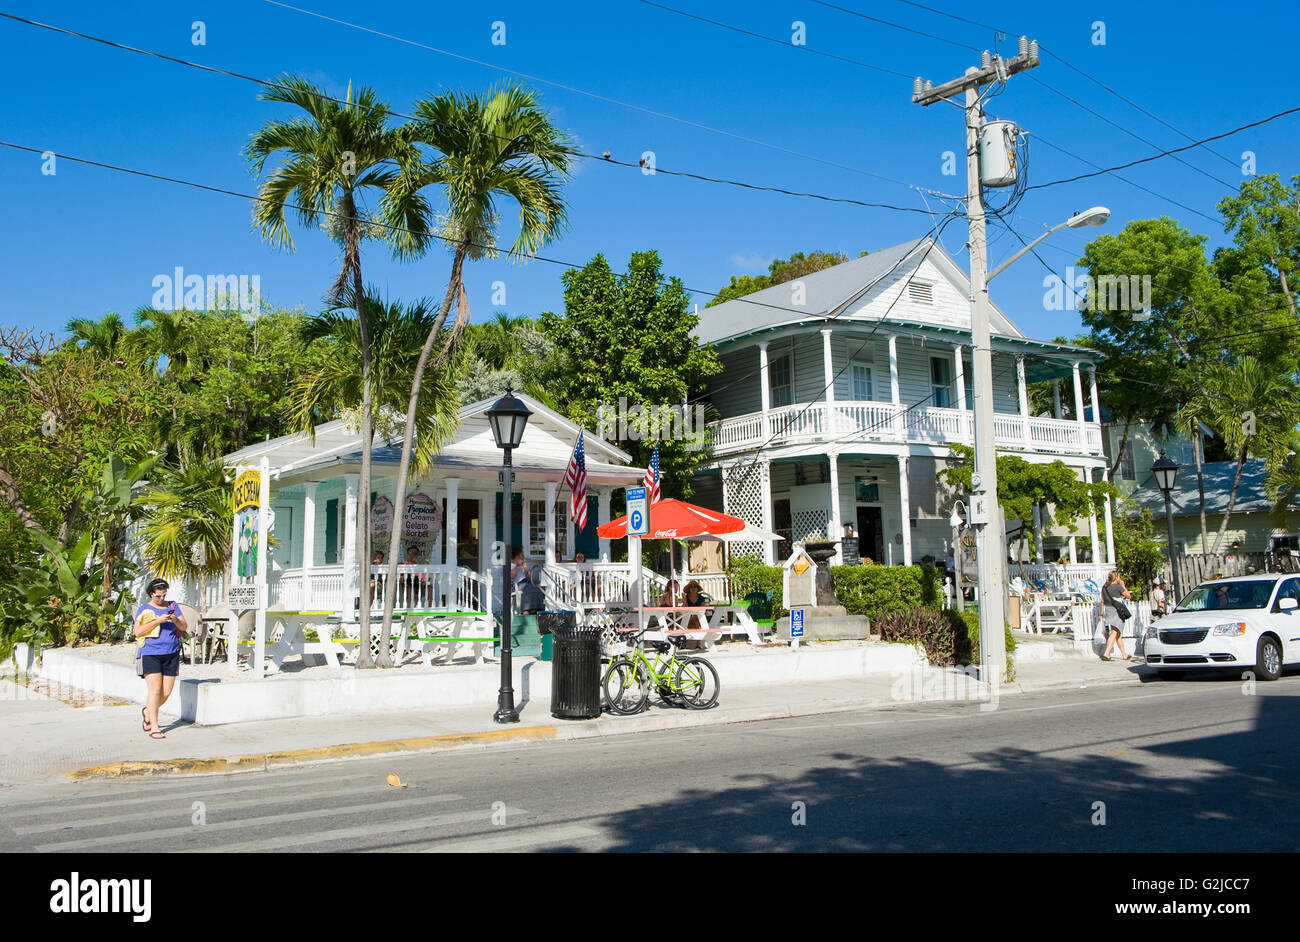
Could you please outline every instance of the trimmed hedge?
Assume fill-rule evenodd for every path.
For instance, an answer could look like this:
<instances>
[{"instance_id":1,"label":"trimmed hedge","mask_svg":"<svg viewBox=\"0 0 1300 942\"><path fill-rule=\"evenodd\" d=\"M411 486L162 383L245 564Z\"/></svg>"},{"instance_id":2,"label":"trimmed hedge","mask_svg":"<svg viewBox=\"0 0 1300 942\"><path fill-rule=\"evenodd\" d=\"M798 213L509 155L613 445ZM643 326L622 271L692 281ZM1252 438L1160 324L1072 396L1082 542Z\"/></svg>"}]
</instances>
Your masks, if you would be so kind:
<instances>
[{"instance_id":1,"label":"trimmed hedge","mask_svg":"<svg viewBox=\"0 0 1300 942\"><path fill-rule=\"evenodd\" d=\"M845 565L831 567L830 572L836 596L850 615L867 615L874 627L877 616L888 612L904 611L916 607L922 607L935 611L942 607L942 571L934 567L924 566Z\"/></svg>"}]
</instances>

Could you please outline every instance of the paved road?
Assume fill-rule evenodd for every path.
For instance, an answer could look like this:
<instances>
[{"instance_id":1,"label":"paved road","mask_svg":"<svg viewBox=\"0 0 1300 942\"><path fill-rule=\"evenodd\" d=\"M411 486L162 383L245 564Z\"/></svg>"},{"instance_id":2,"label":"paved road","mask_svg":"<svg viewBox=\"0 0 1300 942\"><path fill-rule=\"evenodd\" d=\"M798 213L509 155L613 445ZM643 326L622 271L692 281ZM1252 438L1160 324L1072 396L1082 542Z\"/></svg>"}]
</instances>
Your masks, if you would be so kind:
<instances>
[{"instance_id":1,"label":"paved road","mask_svg":"<svg viewBox=\"0 0 1300 942\"><path fill-rule=\"evenodd\" d=\"M0 851L524 851L545 850L712 851L1297 851L1300 831L1291 812L1300 796L1294 769L1300 743L1300 674L1244 695L1239 681L1211 679L1041 693L1004 699L995 711L981 712L977 703L942 703L578 741L331 763L282 772L75 784L0 788ZM390 771L409 785L399 789L385 784Z\"/></svg>"}]
</instances>

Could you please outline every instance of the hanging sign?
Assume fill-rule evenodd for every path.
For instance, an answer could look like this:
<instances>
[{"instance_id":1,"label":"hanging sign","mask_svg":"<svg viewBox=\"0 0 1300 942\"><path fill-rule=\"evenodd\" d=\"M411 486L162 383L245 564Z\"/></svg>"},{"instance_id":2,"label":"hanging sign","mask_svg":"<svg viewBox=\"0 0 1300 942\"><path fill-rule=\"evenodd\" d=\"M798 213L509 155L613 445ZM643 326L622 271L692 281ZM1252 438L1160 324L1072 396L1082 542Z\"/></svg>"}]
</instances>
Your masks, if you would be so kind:
<instances>
[{"instance_id":1,"label":"hanging sign","mask_svg":"<svg viewBox=\"0 0 1300 942\"><path fill-rule=\"evenodd\" d=\"M234 573L238 577L251 579L257 577L259 515L261 508L261 478L259 470L253 469L242 472L235 481L233 504L236 541Z\"/></svg>"},{"instance_id":2,"label":"hanging sign","mask_svg":"<svg viewBox=\"0 0 1300 942\"><path fill-rule=\"evenodd\" d=\"M427 494L413 494L407 499L402 524L404 536L408 539L419 542L429 541L441 530L442 524L440 504L436 503Z\"/></svg>"},{"instance_id":3,"label":"hanging sign","mask_svg":"<svg viewBox=\"0 0 1300 942\"><path fill-rule=\"evenodd\" d=\"M394 508L392 502L387 497L380 497L375 500L371 510L371 532L372 536L391 532L394 519Z\"/></svg>"}]
</instances>

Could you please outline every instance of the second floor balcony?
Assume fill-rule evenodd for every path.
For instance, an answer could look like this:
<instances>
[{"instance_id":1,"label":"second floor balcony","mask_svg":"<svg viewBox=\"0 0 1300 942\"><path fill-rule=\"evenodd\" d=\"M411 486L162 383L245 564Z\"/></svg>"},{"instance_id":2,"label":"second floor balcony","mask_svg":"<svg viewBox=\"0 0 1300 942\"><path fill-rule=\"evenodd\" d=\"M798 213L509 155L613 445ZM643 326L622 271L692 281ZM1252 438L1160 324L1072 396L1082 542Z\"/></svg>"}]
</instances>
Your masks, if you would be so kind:
<instances>
[{"instance_id":1,"label":"second floor balcony","mask_svg":"<svg viewBox=\"0 0 1300 942\"><path fill-rule=\"evenodd\" d=\"M912 407L885 402L815 401L727 418L709 426L714 455L723 456L763 447L833 441L842 448L858 443L919 444L940 445L955 443L974 445L974 413L966 408ZM1024 416L1020 414L995 413L995 446L1001 450L1063 455L1103 455L1101 427L1094 422Z\"/></svg>"}]
</instances>

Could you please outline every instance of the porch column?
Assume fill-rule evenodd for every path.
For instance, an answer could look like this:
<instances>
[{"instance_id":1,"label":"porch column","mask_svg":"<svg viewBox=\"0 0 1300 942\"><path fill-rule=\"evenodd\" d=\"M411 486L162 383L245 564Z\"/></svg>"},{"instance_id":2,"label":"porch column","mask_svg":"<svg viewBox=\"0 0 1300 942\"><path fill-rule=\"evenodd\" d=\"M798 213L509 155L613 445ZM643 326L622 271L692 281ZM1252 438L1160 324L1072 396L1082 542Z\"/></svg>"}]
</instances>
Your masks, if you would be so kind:
<instances>
[{"instance_id":1,"label":"porch column","mask_svg":"<svg viewBox=\"0 0 1300 942\"><path fill-rule=\"evenodd\" d=\"M1077 556L1076 535L1070 535L1068 539L1068 556L1070 564L1073 565L1077 563Z\"/></svg>"},{"instance_id":2,"label":"porch column","mask_svg":"<svg viewBox=\"0 0 1300 942\"><path fill-rule=\"evenodd\" d=\"M760 434L765 441L769 436L769 421L768 414L771 408L770 377L768 354L768 341L760 341L758 345L760 360L760 391L762 416L760 423Z\"/></svg>"},{"instance_id":3,"label":"porch column","mask_svg":"<svg viewBox=\"0 0 1300 942\"><path fill-rule=\"evenodd\" d=\"M835 540L841 536L843 530L838 469L838 457L836 451L832 450L828 453L829 466L830 496L830 511L831 515L827 540ZM837 566L843 564L842 546L837 544L834 562Z\"/></svg>"},{"instance_id":4,"label":"porch column","mask_svg":"<svg viewBox=\"0 0 1300 942\"><path fill-rule=\"evenodd\" d=\"M1059 420L1062 416L1062 412L1060 386L1060 379L1052 379L1053 405L1053 417Z\"/></svg>"},{"instance_id":5,"label":"porch column","mask_svg":"<svg viewBox=\"0 0 1300 942\"><path fill-rule=\"evenodd\" d=\"M895 437L901 440L904 436L902 417L897 408L900 403L896 335L891 334L888 339L888 347L891 403L894 407L893 424Z\"/></svg>"},{"instance_id":6,"label":"porch column","mask_svg":"<svg viewBox=\"0 0 1300 942\"><path fill-rule=\"evenodd\" d=\"M773 525L773 514L770 472L770 460L763 460L759 466L761 493L762 497L761 520L761 526L771 533ZM765 542L764 547L764 561L766 565L776 565L775 551L773 542Z\"/></svg>"},{"instance_id":7,"label":"porch column","mask_svg":"<svg viewBox=\"0 0 1300 942\"><path fill-rule=\"evenodd\" d=\"M1101 554L1098 551L1098 542L1099 534L1095 510L1089 510L1089 535L1092 547L1091 560L1092 565L1098 565ZM1084 481L1090 485L1092 482L1092 472L1089 467L1083 467Z\"/></svg>"},{"instance_id":8,"label":"porch column","mask_svg":"<svg viewBox=\"0 0 1300 942\"><path fill-rule=\"evenodd\" d=\"M555 531L556 527L555 512L555 504L558 486L555 482L546 482L546 501L545 524L546 529L545 544L545 564L554 565L556 561L555 551L556 547Z\"/></svg>"},{"instance_id":9,"label":"porch column","mask_svg":"<svg viewBox=\"0 0 1300 942\"><path fill-rule=\"evenodd\" d=\"M1045 557L1043 545L1042 522L1043 517L1041 503L1035 502L1033 506L1033 530L1035 537L1036 550L1035 557L1036 562L1041 565L1045 563Z\"/></svg>"},{"instance_id":10,"label":"porch column","mask_svg":"<svg viewBox=\"0 0 1300 942\"><path fill-rule=\"evenodd\" d=\"M909 458L905 455L898 455L898 461L901 517L901 530L903 538L903 564L908 566L912 565L912 550L910 530L910 498L908 481L909 475Z\"/></svg>"},{"instance_id":11,"label":"porch column","mask_svg":"<svg viewBox=\"0 0 1300 942\"><path fill-rule=\"evenodd\" d=\"M492 600L488 605L495 604L497 599L496 592L500 582L499 578L506 555L505 547L508 536L500 542L495 539L497 523L496 498L490 495L480 501L481 512L479 545L480 549L479 572L493 574Z\"/></svg>"},{"instance_id":12,"label":"porch column","mask_svg":"<svg viewBox=\"0 0 1300 942\"><path fill-rule=\"evenodd\" d=\"M609 522L611 518L611 488L606 487L598 489L598 526ZM611 547L611 541L606 538L599 538L598 541L600 558L602 562L609 562Z\"/></svg>"},{"instance_id":13,"label":"porch column","mask_svg":"<svg viewBox=\"0 0 1300 942\"><path fill-rule=\"evenodd\" d=\"M446 530L446 539L444 564L453 567L458 565L458 498L459 478L447 478L445 482L446 486L447 505L445 526Z\"/></svg>"},{"instance_id":14,"label":"porch column","mask_svg":"<svg viewBox=\"0 0 1300 942\"><path fill-rule=\"evenodd\" d=\"M823 339L823 358L824 366L825 398L826 402L830 403L835 401L834 378L831 338L832 331L824 328L821 332Z\"/></svg>"},{"instance_id":15,"label":"porch column","mask_svg":"<svg viewBox=\"0 0 1300 942\"><path fill-rule=\"evenodd\" d=\"M316 497L318 482L305 482L304 487L304 506L302 572L302 607L310 611L313 603L312 592L312 571L314 566L316 522Z\"/></svg>"},{"instance_id":16,"label":"porch column","mask_svg":"<svg viewBox=\"0 0 1300 942\"><path fill-rule=\"evenodd\" d=\"M357 556L359 480L359 474L346 474L344 477L346 486L345 497L343 560L345 587L343 602L343 615L345 621L351 621L355 610L346 603L360 597L360 575Z\"/></svg>"},{"instance_id":17,"label":"porch column","mask_svg":"<svg viewBox=\"0 0 1300 942\"><path fill-rule=\"evenodd\" d=\"M1100 406L1096 376L1096 370L1095 365L1090 364L1088 368L1089 373L1090 391L1090 400L1092 411L1092 421L1100 427L1101 420L1100 415ZM1081 441L1081 450L1087 450L1087 440L1086 438Z\"/></svg>"},{"instance_id":18,"label":"porch column","mask_svg":"<svg viewBox=\"0 0 1300 942\"><path fill-rule=\"evenodd\" d=\"M1080 453L1086 440L1083 410L1083 399L1080 372L1080 363L1076 361L1072 365L1072 372L1076 423Z\"/></svg>"},{"instance_id":19,"label":"porch column","mask_svg":"<svg viewBox=\"0 0 1300 942\"><path fill-rule=\"evenodd\" d=\"M964 372L963 349L962 345L958 344L953 347L954 365L955 387L957 404L956 409L965 410L966 405L965 377Z\"/></svg>"},{"instance_id":20,"label":"porch column","mask_svg":"<svg viewBox=\"0 0 1300 942\"><path fill-rule=\"evenodd\" d=\"M1111 500L1108 496L1104 508L1104 520L1106 531L1106 557L1107 565L1114 568L1116 561L1114 542L1112 509ZM1104 484L1109 482L1109 469L1103 466L1102 471Z\"/></svg>"},{"instance_id":21,"label":"porch column","mask_svg":"<svg viewBox=\"0 0 1300 942\"><path fill-rule=\"evenodd\" d=\"M1016 358L1017 381L1022 430L1022 435L1026 449L1030 448L1031 443L1030 419L1026 383L1024 357L1019 354Z\"/></svg>"}]
</instances>

